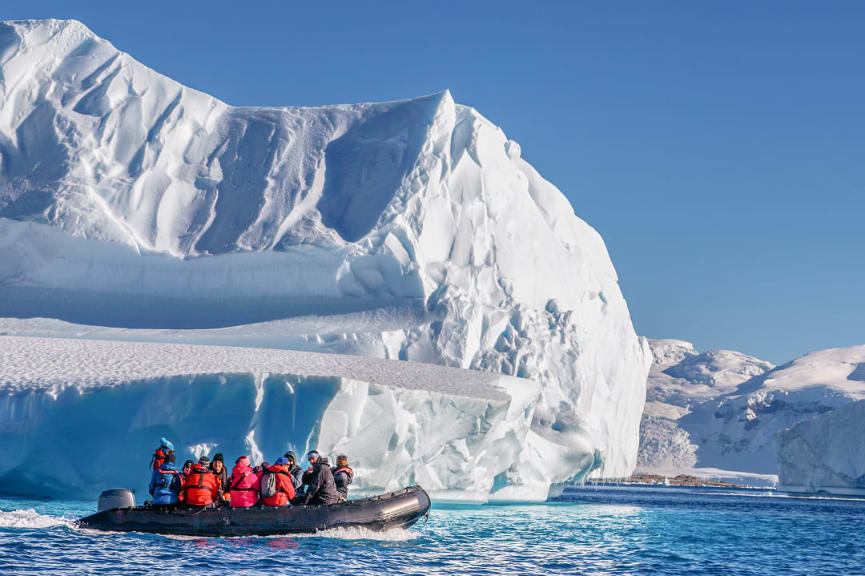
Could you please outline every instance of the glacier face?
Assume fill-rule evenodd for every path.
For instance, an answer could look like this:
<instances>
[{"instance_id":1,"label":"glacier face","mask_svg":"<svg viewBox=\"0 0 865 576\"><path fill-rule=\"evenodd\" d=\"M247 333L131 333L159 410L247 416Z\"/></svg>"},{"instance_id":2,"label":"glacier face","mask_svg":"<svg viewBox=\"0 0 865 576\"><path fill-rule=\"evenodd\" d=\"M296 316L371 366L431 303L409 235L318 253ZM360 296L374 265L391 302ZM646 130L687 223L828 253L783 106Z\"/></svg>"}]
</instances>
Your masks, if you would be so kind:
<instances>
[{"instance_id":1,"label":"glacier face","mask_svg":"<svg viewBox=\"0 0 865 576\"><path fill-rule=\"evenodd\" d=\"M721 471L771 475L779 473L776 455L776 433L815 416L829 412L865 396L865 382L849 377L865 359L865 346L813 352L776 368L769 363L736 352L719 350L698 354L690 343L671 340L651 340L655 361L649 377L646 408L641 427L641 441L638 470L670 474L708 469L709 475L719 475Z\"/></svg>"},{"instance_id":2,"label":"glacier face","mask_svg":"<svg viewBox=\"0 0 865 576\"><path fill-rule=\"evenodd\" d=\"M865 409L865 400L858 400L829 412L799 423L790 428L777 433L777 449L780 489L801 492L811 492L824 491L837 494L856 495L865 495ZM852 380L865 380L854 372Z\"/></svg>"},{"instance_id":3,"label":"glacier face","mask_svg":"<svg viewBox=\"0 0 865 576\"><path fill-rule=\"evenodd\" d=\"M0 316L51 317L81 324L154 329L204 329L263 322L273 330L269 345L423 362L513 375L540 383L523 457L556 459L551 466L574 465L573 450L582 454L570 475L627 476L634 468L650 353L646 341L637 337L601 236L576 216L564 196L522 159L519 146L475 110L455 104L448 92L401 102L305 108L237 108L183 86L148 69L74 21L9 21L0 27L0 169ZM336 313L345 329L318 328L280 340L279 325L295 318ZM514 466L496 481L509 486L543 484L527 466ZM402 319L383 329L378 317Z\"/></svg>"}]
</instances>

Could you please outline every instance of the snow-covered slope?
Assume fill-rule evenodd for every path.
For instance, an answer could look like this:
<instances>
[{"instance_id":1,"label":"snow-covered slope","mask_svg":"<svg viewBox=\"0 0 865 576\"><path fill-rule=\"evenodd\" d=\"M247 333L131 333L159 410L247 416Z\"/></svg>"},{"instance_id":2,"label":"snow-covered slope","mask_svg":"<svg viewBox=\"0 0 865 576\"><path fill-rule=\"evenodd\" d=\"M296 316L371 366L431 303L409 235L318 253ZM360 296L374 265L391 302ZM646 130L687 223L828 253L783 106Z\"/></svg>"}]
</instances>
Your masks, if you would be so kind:
<instances>
[{"instance_id":1,"label":"snow-covered slope","mask_svg":"<svg viewBox=\"0 0 865 576\"><path fill-rule=\"evenodd\" d=\"M859 400L797 424L789 429L778 432L776 441L778 446L779 489L800 492L810 492L825 491L837 494L856 495L865 495L865 400ZM851 380L865 381L865 370L861 369Z\"/></svg>"},{"instance_id":2,"label":"snow-covered slope","mask_svg":"<svg viewBox=\"0 0 865 576\"><path fill-rule=\"evenodd\" d=\"M681 420L683 425L699 445L698 456L701 465L763 473L777 473L775 433L802 421L865 397L865 382L847 378L865 361L865 346L853 347L812 352L754 378L739 386L736 391L702 404Z\"/></svg>"},{"instance_id":3,"label":"snow-covered slope","mask_svg":"<svg viewBox=\"0 0 865 576\"><path fill-rule=\"evenodd\" d=\"M689 343L669 340L652 340L655 360L649 379L645 414L641 426L640 470L668 473L705 468L772 475L777 473L775 436L778 431L861 398L865 398L865 378L856 378L858 367L865 364L865 346L826 350L810 353L780 367L735 352L715 350L699 355Z\"/></svg>"},{"instance_id":4,"label":"snow-covered slope","mask_svg":"<svg viewBox=\"0 0 865 576\"><path fill-rule=\"evenodd\" d=\"M347 330L312 330L282 346L432 363L515 375L541 384L531 426L540 439L583 451L602 476L625 476L633 470L650 353L647 344L636 336L602 238L575 214L563 195L521 158L519 146L475 110L455 104L448 92L408 101L313 108L236 108L183 86L139 64L76 21L11 21L0 26L0 316L51 317L82 324L120 327L205 329L266 321L276 342L280 324L295 318L339 314L335 322ZM511 485L536 482L516 465L507 474ZM573 479L589 471L574 467Z\"/></svg>"},{"instance_id":5,"label":"snow-covered slope","mask_svg":"<svg viewBox=\"0 0 865 576\"><path fill-rule=\"evenodd\" d=\"M697 453L699 446L690 429L682 426L682 419L699 405L736 390L739 385L753 377L773 368L771 364L737 352L725 350L713 350L699 354L691 343L678 340L650 339L654 359L648 381L647 400L641 424L640 450L638 457L639 471L666 474L676 474L710 466L704 462L698 462ZM727 470L745 471L734 468Z\"/></svg>"}]
</instances>

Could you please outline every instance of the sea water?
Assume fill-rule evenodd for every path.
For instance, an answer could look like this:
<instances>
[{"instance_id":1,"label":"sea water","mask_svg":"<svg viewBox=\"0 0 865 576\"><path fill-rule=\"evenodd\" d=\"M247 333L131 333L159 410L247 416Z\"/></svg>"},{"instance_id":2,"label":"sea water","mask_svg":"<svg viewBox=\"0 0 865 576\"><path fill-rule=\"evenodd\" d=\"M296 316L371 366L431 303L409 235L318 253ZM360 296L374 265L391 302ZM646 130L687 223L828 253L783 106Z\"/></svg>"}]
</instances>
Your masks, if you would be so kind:
<instances>
[{"instance_id":1,"label":"sea water","mask_svg":"<svg viewBox=\"0 0 865 576\"><path fill-rule=\"evenodd\" d=\"M718 574L767 576L777 574L865 574L865 500L791 497L771 492L717 490L691 488L587 487L567 491L560 500L534 505L435 505L428 519L409 529L378 533L362 530L343 530L321 535L216 539L98 532L77 529L70 520L94 512L95 502L0 498L0 574L220 574L417 574Z\"/></svg>"}]
</instances>

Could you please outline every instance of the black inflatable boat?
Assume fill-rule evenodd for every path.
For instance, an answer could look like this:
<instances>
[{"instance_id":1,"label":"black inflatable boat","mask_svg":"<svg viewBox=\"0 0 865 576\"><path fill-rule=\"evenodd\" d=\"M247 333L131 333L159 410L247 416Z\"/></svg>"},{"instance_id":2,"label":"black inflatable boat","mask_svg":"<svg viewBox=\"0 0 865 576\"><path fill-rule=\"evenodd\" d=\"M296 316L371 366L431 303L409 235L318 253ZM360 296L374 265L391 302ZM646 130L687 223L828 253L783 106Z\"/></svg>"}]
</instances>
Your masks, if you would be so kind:
<instances>
[{"instance_id":1,"label":"black inflatable boat","mask_svg":"<svg viewBox=\"0 0 865 576\"><path fill-rule=\"evenodd\" d=\"M312 533L333 528L363 527L378 531L411 526L427 513L430 507L429 495L419 486L413 486L393 493L326 506L308 506L232 508L227 507L199 508L144 506L114 507L103 510L103 497L100 497L100 511L79 520L78 525L83 528L107 531L138 532L212 537L225 536L274 535L296 533Z\"/></svg>"}]
</instances>

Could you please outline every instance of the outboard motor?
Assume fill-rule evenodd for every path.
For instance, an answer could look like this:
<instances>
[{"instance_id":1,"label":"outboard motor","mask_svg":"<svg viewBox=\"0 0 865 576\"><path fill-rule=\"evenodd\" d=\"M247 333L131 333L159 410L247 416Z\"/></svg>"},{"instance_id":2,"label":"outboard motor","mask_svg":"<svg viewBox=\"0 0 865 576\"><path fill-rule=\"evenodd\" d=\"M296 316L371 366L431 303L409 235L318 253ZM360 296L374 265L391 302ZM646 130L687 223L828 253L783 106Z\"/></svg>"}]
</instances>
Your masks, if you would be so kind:
<instances>
[{"instance_id":1,"label":"outboard motor","mask_svg":"<svg viewBox=\"0 0 865 576\"><path fill-rule=\"evenodd\" d=\"M120 489L111 489L103 491L98 498L98 512L119 508L135 507L134 493L127 489L122 488Z\"/></svg>"}]
</instances>

